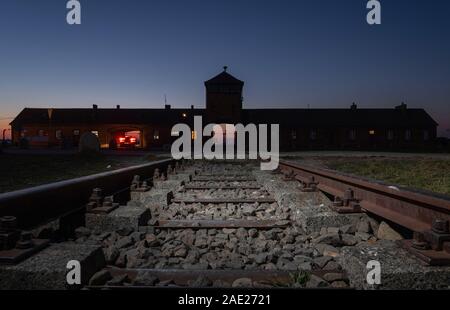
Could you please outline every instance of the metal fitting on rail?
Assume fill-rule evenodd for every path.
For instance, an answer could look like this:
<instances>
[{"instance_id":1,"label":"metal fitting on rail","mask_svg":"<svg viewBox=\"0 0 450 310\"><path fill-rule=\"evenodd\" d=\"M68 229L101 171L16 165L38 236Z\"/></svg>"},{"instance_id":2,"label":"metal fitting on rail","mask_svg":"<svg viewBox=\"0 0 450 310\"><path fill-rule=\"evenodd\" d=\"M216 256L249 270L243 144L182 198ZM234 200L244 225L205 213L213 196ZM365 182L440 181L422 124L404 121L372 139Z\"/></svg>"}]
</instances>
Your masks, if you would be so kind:
<instances>
[{"instance_id":1,"label":"metal fitting on rail","mask_svg":"<svg viewBox=\"0 0 450 310\"><path fill-rule=\"evenodd\" d=\"M14 248L16 244L20 237L20 232L17 228L17 221L16 217L12 216L4 216L0 218L0 251L7 250Z\"/></svg>"},{"instance_id":2,"label":"metal fitting on rail","mask_svg":"<svg viewBox=\"0 0 450 310\"><path fill-rule=\"evenodd\" d=\"M330 207L335 211L339 213L361 213L362 211L360 204L360 200L355 198L354 195L354 191L350 188L348 188L344 193L343 197L336 196Z\"/></svg>"},{"instance_id":3,"label":"metal fitting on rail","mask_svg":"<svg viewBox=\"0 0 450 310\"><path fill-rule=\"evenodd\" d=\"M283 180L286 181L294 181L296 176L294 171L292 170L287 170L289 171L284 171L283 176Z\"/></svg>"},{"instance_id":4,"label":"metal fitting on rail","mask_svg":"<svg viewBox=\"0 0 450 310\"><path fill-rule=\"evenodd\" d=\"M450 265L450 236L449 221L441 219L434 219L432 223L431 229L423 232L415 232L414 235L413 240L401 240L399 244L411 253L423 261L430 265Z\"/></svg>"},{"instance_id":5,"label":"metal fitting on rail","mask_svg":"<svg viewBox=\"0 0 450 310\"><path fill-rule=\"evenodd\" d=\"M167 168L167 174L168 176L172 174L175 174L176 173L174 167L173 169L171 164L169 164Z\"/></svg>"},{"instance_id":6,"label":"metal fitting on rail","mask_svg":"<svg viewBox=\"0 0 450 310\"><path fill-rule=\"evenodd\" d=\"M302 182L302 186L301 191L306 192L313 192L317 191L317 187L318 183L315 179L314 176L310 176L308 179L308 182Z\"/></svg>"},{"instance_id":7,"label":"metal fitting on rail","mask_svg":"<svg viewBox=\"0 0 450 310\"><path fill-rule=\"evenodd\" d=\"M4 216L0 218L0 264L14 264L19 262L45 247L49 244L49 241L45 239L34 239L31 232L22 231L17 228L17 218L13 216Z\"/></svg>"},{"instance_id":8,"label":"metal fitting on rail","mask_svg":"<svg viewBox=\"0 0 450 310\"><path fill-rule=\"evenodd\" d=\"M94 209L102 206L103 199L102 190L103 189L98 188L94 188L90 197L87 205L86 208L87 211L90 211Z\"/></svg>"},{"instance_id":9,"label":"metal fitting on rail","mask_svg":"<svg viewBox=\"0 0 450 310\"><path fill-rule=\"evenodd\" d=\"M16 248L21 249L28 249L34 247L33 236L31 232L21 232L20 238L16 245Z\"/></svg>"},{"instance_id":10,"label":"metal fitting on rail","mask_svg":"<svg viewBox=\"0 0 450 310\"><path fill-rule=\"evenodd\" d=\"M130 191L133 192L145 192L150 190L151 188L147 183L146 181L140 182L140 177L139 175L135 175L133 179L132 183L130 187Z\"/></svg>"},{"instance_id":11,"label":"metal fitting on rail","mask_svg":"<svg viewBox=\"0 0 450 310\"><path fill-rule=\"evenodd\" d=\"M162 173L157 167L154 171L153 178L153 185L159 181L165 181L166 179L166 177L163 171Z\"/></svg>"},{"instance_id":12,"label":"metal fitting on rail","mask_svg":"<svg viewBox=\"0 0 450 310\"><path fill-rule=\"evenodd\" d=\"M88 213L105 214L109 213L115 209L119 207L119 204L114 202L114 198L113 196L109 196L103 197L102 190L103 189L98 188L94 188L89 200L88 204L86 206L86 212Z\"/></svg>"}]
</instances>

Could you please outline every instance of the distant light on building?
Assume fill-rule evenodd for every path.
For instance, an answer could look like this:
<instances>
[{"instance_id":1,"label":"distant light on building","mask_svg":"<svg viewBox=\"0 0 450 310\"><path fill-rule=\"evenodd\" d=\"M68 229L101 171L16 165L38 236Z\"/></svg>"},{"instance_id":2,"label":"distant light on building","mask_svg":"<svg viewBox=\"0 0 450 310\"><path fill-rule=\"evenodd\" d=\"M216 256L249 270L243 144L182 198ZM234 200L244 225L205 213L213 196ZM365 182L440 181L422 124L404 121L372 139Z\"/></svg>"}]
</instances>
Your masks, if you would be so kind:
<instances>
[{"instance_id":1,"label":"distant light on building","mask_svg":"<svg viewBox=\"0 0 450 310\"><path fill-rule=\"evenodd\" d=\"M375 130L370 130L369 133L369 135L375 135Z\"/></svg>"}]
</instances>

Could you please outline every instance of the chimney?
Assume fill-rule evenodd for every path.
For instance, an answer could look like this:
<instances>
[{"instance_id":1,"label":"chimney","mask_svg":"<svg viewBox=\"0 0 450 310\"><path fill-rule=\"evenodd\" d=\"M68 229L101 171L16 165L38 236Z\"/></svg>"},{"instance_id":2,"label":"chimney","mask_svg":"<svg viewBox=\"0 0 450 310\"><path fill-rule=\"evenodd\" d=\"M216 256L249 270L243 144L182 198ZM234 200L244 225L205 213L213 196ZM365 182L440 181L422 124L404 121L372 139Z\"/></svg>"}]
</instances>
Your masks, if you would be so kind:
<instances>
[{"instance_id":1,"label":"chimney","mask_svg":"<svg viewBox=\"0 0 450 310\"><path fill-rule=\"evenodd\" d=\"M405 110L407 109L407 105L403 102L402 101L401 105L395 107L395 109L400 110Z\"/></svg>"},{"instance_id":2,"label":"chimney","mask_svg":"<svg viewBox=\"0 0 450 310\"><path fill-rule=\"evenodd\" d=\"M195 109L194 108L194 105L191 105L191 110Z\"/></svg>"},{"instance_id":3,"label":"chimney","mask_svg":"<svg viewBox=\"0 0 450 310\"><path fill-rule=\"evenodd\" d=\"M98 109L98 105L94 104L93 105L93 109L96 110Z\"/></svg>"},{"instance_id":4,"label":"chimney","mask_svg":"<svg viewBox=\"0 0 450 310\"><path fill-rule=\"evenodd\" d=\"M165 106L166 111L167 110L171 109L171 105L167 104Z\"/></svg>"},{"instance_id":5,"label":"chimney","mask_svg":"<svg viewBox=\"0 0 450 310\"><path fill-rule=\"evenodd\" d=\"M356 106L355 102L353 102L350 108L352 110L356 110L357 108L357 104Z\"/></svg>"},{"instance_id":6,"label":"chimney","mask_svg":"<svg viewBox=\"0 0 450 310\"><path fill-rule=\"evenodd\" d=\"M116 105L116 109L120 109L120 105Z\"/></svg>"}]
</instances>

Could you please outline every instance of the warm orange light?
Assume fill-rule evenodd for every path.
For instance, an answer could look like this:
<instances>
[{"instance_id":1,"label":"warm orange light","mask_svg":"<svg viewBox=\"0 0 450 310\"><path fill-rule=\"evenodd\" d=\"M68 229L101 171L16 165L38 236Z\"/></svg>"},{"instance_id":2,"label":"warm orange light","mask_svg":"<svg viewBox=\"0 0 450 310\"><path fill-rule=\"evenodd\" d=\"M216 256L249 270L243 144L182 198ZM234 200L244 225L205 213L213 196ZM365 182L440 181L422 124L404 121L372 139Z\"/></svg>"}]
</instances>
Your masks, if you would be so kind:
<instances>
[{"instance_id":1,"label":"warm orange light","mask_svg":"<svg viewBox=\"0 0 450 310\"><path fill-rule=\"evenodd\" d=\"M133 143L136 142L136 138L132 137L131 139L130 137L130 141Z\"/></svg>"},{"instance_id":2,"label":"warm orange light","mask_svg":"<svg viewBox=\"0 0 450 310\"><path fill-rule=\"evenodd\" d=\"M120 143L125 142L125 138L124 137L120 137L119 140L119 142L122 142Z\"/></svg>"}]
</instances>

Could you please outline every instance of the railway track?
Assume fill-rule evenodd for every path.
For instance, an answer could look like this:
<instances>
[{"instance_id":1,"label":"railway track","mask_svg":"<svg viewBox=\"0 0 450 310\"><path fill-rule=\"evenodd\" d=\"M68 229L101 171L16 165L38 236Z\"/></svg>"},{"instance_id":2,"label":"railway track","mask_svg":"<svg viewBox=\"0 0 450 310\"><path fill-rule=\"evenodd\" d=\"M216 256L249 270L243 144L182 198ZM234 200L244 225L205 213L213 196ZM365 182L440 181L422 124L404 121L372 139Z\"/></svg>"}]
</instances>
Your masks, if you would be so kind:
<instances>
[{"instance_id":1,"label":"railway track","mask_svg":"<svg viewBox=\"0 0 450 310\"><path fill-rule=\"evenodd\" d=\"M422 273L428 287L448 288L450 277L448 235L449 199L399 189L290 162L281 162L279 172L261 172L255 162L197 162L183 163L168 160L123 172L114 187L103 187L102 179L81 181L65 184L69 188L83 189L81 197L69 206L62 206L63 214L54 211L57 204L49 209L53 220L33 229L31 234L22 230L39 221L27 219L25 225L17 225L34 204L28 202L19 213L11 213L21 198L16 193L0 200L0 215L16 215L1 219L0 287L11 288L70 288L65 281L67 259L78 260L85 271L81 286L91 289L109 288L176 287L222 287L367 288L365 263L375 256L397 271L385 268L386 275L393 280L380 287L394 288L398 285L415 285L400 278L418 279ZM397 224L414 233L413 241L402 238L386 223ZM79 227L73 230L73 213L82 218ZM27 194L49 197L50 193L41 189ZM112 194L123 191L127 188L123 199L118 202ZM114 176L101 176L109 181L105 184L113 184ZM403 271L396 264L406 263L410 268ZM34 278L41 275L35 282L25 285L27 278ZM436 272L439 276L427 278ZM49 186L53 191L59 186Z\"/></svg>"}]
</instances>

